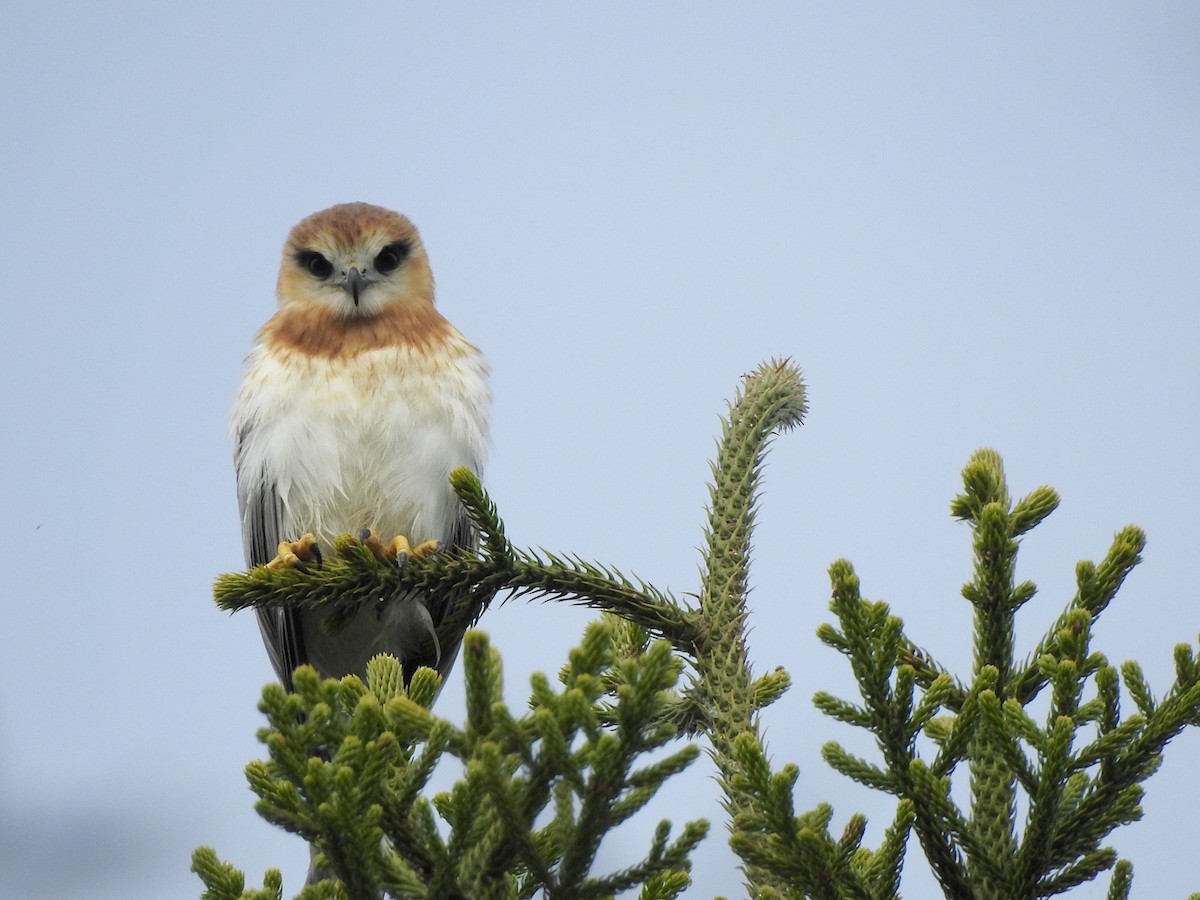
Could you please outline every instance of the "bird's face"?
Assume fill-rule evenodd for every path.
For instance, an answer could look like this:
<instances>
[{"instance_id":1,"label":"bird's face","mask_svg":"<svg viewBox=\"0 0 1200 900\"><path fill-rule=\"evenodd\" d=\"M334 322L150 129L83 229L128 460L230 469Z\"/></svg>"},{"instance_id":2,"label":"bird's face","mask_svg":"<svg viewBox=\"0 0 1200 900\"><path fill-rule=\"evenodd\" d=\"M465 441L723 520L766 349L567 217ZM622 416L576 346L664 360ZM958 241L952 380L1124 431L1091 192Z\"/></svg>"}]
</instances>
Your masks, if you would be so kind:
<instances>
[{"instance_id":1,"label":"bird's face","mask_svg":"<svg viewBox=\"0 0 1200 900\"><path fill-rule=\"evenodd\" d=\"M433 285L428 260L417 230L407 218L383 208L360 203L338 205L308 217L292 229L284 248L278 287L280 307L289 305L326 308L348 317L369 317L395 305L433 303Z\"/></svg>"}]
</instances>

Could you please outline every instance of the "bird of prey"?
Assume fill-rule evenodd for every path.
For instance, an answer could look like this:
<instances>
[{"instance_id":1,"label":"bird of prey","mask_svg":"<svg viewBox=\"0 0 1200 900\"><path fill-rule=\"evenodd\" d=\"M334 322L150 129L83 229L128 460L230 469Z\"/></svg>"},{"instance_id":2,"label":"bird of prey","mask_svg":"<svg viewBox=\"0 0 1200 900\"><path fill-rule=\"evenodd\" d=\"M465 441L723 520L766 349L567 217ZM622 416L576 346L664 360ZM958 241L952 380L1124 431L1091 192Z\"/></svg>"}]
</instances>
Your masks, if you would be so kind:
<instances>
[{"instance_id":1,"label":"bird of prey","mask_svg":"<svg viewBox=\"0 0 1200 900\"><path fill-rule=\"evenodd\" d=\"M339 535L371 529L401 551L472 545L475 537L447 477L460 465L479 473L486 454L489 404L488 368L481 354L434 306L434 282L425 248L415 226L401 214L363 203L347 203L311 215L292 228L284 246L277 287L278 310L258 332L232 412L238 499L247 565L281 564L316 557ZM322 627L320 610L258 610L259 623L270 659L281 682L291 690L293 669L307 662L327 678L364 673L368 659L381 652L400 658L407 678L418 665L430 665L447 674L459 647L438 645L434 628L446 611L419 595L378 608L362 608L346 628L331 636Z\"/></svg>"}]
</instances>

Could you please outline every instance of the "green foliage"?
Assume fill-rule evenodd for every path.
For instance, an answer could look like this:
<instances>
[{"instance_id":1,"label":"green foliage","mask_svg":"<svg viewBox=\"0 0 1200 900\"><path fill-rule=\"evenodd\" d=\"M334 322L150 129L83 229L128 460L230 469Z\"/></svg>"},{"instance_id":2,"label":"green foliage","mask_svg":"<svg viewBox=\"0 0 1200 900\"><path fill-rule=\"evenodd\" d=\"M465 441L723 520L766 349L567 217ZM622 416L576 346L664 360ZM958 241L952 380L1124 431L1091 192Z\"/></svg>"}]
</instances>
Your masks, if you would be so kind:
<instances>
[{"instance_id":1,"label":"green foliage","mask_svg":"<svg viewBox=\"0 0 1200 900\"><path fill-rule=\"evenodd\" d=\"M855 758L834 742L824 748L825 761L848 777L912 805L914 830L947 898L1036 898L1058 895L1116 865L1116 853L1102 843L1115 828L1141 818L1142 782L1158 768L1165 744L1200 715L1200 676L1190 647L1176 648L1177 679L1162 702L1155 702L1136 663L1123 666L1125 684L1139 712L1121 717L1118 670L1090 647L1093 625L1139 560L1145 536L1132 526L1118 532L1104 560L1077 566L1077 594L1024 661L1014 659L1014 615L1034 595L1034 585L1014 578L1019 539L1057 507L1058 496L1045 486L1012 504L998 454L987 449L976 453L963 472L964 492L952 503L951 512L973 528L974 577L961 591L975 612L975 661L967 681L955 679L904 635L901 621L883 604L863 600L852 567L843 560L832 565L833 611L840 627L823 626L820 639L847 657L863 698L855 704L819 692L814 701L827 715L872 733L883 756L881 765ZM969 776L971 806L963 810L950 798L951 779L963 763ZM1127 862L1115 867L1109 897L1127 897L1132 871ZM922 754L918 739L924 736L933 752ZM1028 812L1018 816L1019 798Z\"/></svg>"},{"instance_id":2,"label":"green foliage","mask_svg":"<svg viewBox=\"0 0 1200 900\"><path fill-rule=\"evenodd\" d=\"M801 373L787 361L767 363L746 377L724 424L713 474L700 582L694 605L609 567L573 556L513 548L495 506L472 474L458 469L450 479L481 537L479 549L411 558L397 569L345 536L321 568L253 571L219 578L215 594L222 609L318 604L344 621L364 603L389 603L414 591L457 598L440 637L452 644L499 593L576 603L603 611L561 673L559 689L535 675L528 712L518 718L502 703L500 657L480 632L468 632L463 643L468 713L461 728L430 713L438 676L420 669L406 688L395 660L373 660L366 677L323 682L312 670L298 669L293 696L272 685L262 695L269 758L246 769L262 816L310 841L328 878L305 887L299 897L606 897L641 886L642 900L676 897L689 883L689 853L707 832L705 822L689 823L673 841L664 821L643 860L619 873L591 873L602 836L643 808L665 780L689 764L699 751L681 738L702 737L713 760L749 898L896 898L912 833L948 898L1024 900L1062 893L1111 869L1109 898L1128 898L1133 868L1102 843L1115 828L1140 818L1141 784L1158 768L1165 745L1186 726L1200 724L1200 665L1189 645L1175 648L1176 682L1157 700L1135 662L1115 667L1091 647L1092 628L1140 557L1145 537L1133 526L1120 531L1102 562L1078 564L1076 596L1023 660L1015 655L1015 619L1036 588L1015 578L1020 540L1057 508L1058 496L1045 486L1012 503L998 454L980 450L963 471L964 489L950 511L972 529L975 571L961 593L974 609L974 661L969 675L955 676L912 641L886 604L865 600L848 561L831 566L833 624L820 627L819 638L848 659L861 696L853 702L818 692L814 702L826 715L872 734L881 758L861 760L831 741L822 753L834 770L896 798L896 809L877 849L862 846L866 820L853 814L836 830L830 806L795 812L796 766L772 767L757 714L791 686L781 667L754 677L746 648L750 548L763 459L772 436L801 423L807 407ZM261 889L246 891L242 874L202 847L192 860L211 900L283 897L279 873L268 871ZM427 782L438 763L459 765L462 775L450 791L429 798ZM970 805L960 808L950 789L959 782L969 788ZM1121 714L1122 681L1137 711Z\"/></svg>"},{"instance_id":3,"label":"green foliage","mask_svg":"<svg viewBox=\"0 0 1200 900\"><path fill-rule=\"evenodd\" d=\"M517 718L503 703L500 658L482 632L467 632L463 654L468 693L468 719L460 729L429 711L439 678L431 669L420 669L405 690L398 661L381 655L370 663L366 684L356 677L323 680L309 666L297 669L294 695L273 684L265 688L260 706L270 724L259 733L270 757L246 768L261 816L301 836L320 851L319 866L333 877L300 896L487 898L529 897L539 890L547 898L602 898L644 883L646 897L674 897L687 883L688 853L707 834L707 822L692 822L672 841L669 823L663 821L644 860L604 877L591 874L601 837L644 807L668 776L687 768L699 751L688 743L645 763L644 757L670 745L678 734L662 714L679 678L679 663L664 642L651 643L641 655L618 657L613 648L617 625L603 620L590 626L561 675L559 691L543 676L534 676L529 712ZM269 872L262 892L243 892L243 877L203 847L193 859L211 900L280 897L278 872ZM451 791L428 798L422 793L443 755L457 760L463 774Z\"/></svg>"}]
</instances>

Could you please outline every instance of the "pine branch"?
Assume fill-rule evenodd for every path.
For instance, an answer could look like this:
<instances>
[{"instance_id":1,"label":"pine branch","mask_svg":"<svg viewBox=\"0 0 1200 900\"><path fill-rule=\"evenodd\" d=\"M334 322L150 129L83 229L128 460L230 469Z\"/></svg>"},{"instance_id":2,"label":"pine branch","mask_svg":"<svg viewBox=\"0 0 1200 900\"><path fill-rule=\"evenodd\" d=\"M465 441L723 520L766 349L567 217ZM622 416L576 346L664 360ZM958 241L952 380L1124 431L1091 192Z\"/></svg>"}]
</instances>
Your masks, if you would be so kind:
<instances>
[{"instance_id":1,"label":"pine branch","mask_svg":"<svg viewBox=\"0 0 1200 900\"><path fill-rule=\"evenodd\" d=\"M296 693L288 695L277 684L265 687L262 708L270 724L261 734L271 756L247 769L262 815L311 841L321 851L317 862L332 873L350 897L524 897L539 889L549 898L597 898L641 884L669 897L690 865L689 854L708 831L706 822L692 822L673 840L669 823L662 823L644 860L608 876L591 875L601 838L653 798L666 779L694 762L699 750L690 745L642 766L638 761L677 740L674 730L661 724L661 708L677 685L680 665L665 642L652 643L643 655L618 659L613 652L614 626L604 621L591 625L561 678L561 692L537 678L529 712L518 718L502 703L500 658L480 631L466 634L463 657L469 698L468 723L461 729L435 716L414 697L413 685L428 703L436 692L437 674L426 668L404 689L399 662L386 656L373 659L366 684L352 676L339 680L321 679L308 667L297 669ZM211 899L246 898L240 874L202 847L193 860ZM464 776L450 792L426 801L420 796L438 759L447 754L458 758ZM553 801L558 815L540 831L533 827ZM263 887L279 897L277 873L269 873ZM603 708L618 722L614 730L600 727ZM621 689L606 694L603 685L618 683ZM436 817L450 830L443 839ZM615 666L621 677L606 677Z\"/></svg>"},{"instance_id":2,"label":"pine branch","mask_svg":"<svg viewBox=\"0 0 1200 900\"><path fill-rule=\"evenodd\" d=\"M861 846L866 820L852 814L839 835L830 831L834 811L825 804L797 815L793 806L797 767L771 768L757 714L791 685L781 667L754 678L746 643L751 538L765 453L773 435L800 424L807 408L800 372L787 361L767 363L746 377L728 411L713 471L701 582L694 607L617 569L573 555L513 548L495 506L472 473L458 469L450 479L479 536L479 548L392 561L345 535L322 565L221 576L215 590L222 609L321 605L335 630L364 604L404 603L415 595L451 601L439 635L447 645L462 639L468 720L458 727L430 712L440 682L433 670L419 669L406 687L395 660L376 659L360 679L323 680L304 667L295 672L295 694L271 685L262 694L268 759L246 768L261 814L321 849L317 862L337 878L306 886L299 897L546 898L605 897L640 885L642 898L675 897L688 883L688 856L708 830L704 822L689 823L675 838L663 822L643 859L609 875L592 872L602 835L639 812L666 780L696 759L696 745L667 748L686 735L708 739L750 897L897 898L909 834L914 832L946 898L1031 900L1065 892L1111 869L1110 898L1128 898L1133 869L1103 843L1115 828L1141 817L1142 784L1160 766L1165 747L1184 727L1200 724L1200 661L1190 645L1175 647L1176 682L1157 698L1135 662L1114 666L1091 648L1091 629L1139 560L1146 537L1132 525L1120 531L1102 562L1077 566L1077 595L1022 662L1016 661L1015 617L1035 595L1034 584L1016 579L1019 542L1058 507L1058 494L1044 486L1013 502L998 453L983 449L970 459L950 512L971 527L975 571L961 592L975 612L974 658L970 676L958 678L913 640L886 604L865 600L848 561L831 565L833 624L820 627L818 637L848 660L861 696L854 703L819 692L813 702L832 719L871 732L882 759L860 759L830 741L822 752L835 771L897 798L896 814L877 851ZM501 591L516 597L576 603L602 611L554 685L535 675L528 710L518 716L503 703L501 658L480 632L464 632ZM210 900L283 898L278 872L267 872L261 889L245 890L243 875L202 847L192 859ZM459 765L462 775L450 791L427 798L426 785L438 764ZM968 778L970 811L959 809L950 788ZM1123 717L1119 702L1122 677L1137 710ZM1044 721L1030 711L1047 692ZM1022 795L1029 812L1020 824L1015 811Z\"/></svg>"},{"instance_id":3,"label":"pine branch","mask_svg":"<svg viewBox=\"0 0 1200 900\"><path fill-rule=\"evenodd\" d=\"M414 593L433 598L449 598L451 611L438 628L442 644L453 644L502 590L515 596L562 600L617 614L682 649L694 648L701 636L698 618L675 599L640 580L628 578L618 571L574 556L514 550L507 541L493 503L471 471L461 468L451 473L451 482L482 538L478 553L464 550L410 557L400 563L377 556L357 538L344 534L335 541L334 552L318 566L270 568L262 565L247 572L221 575L214 584L214 597L219 608L232 612L251 608L318 607L331 612L329 627L334 630L348 622L363 604L380 605L408 602Z\"/></svg>"},{"instance_id":4,"label":"pine branch","mask_svg":"<svg viewBox=\"0 0 1200 900\"><path fill-rule=\"evenodd\" d=\"M913 828L947 897L1030 900L1065 892L1116 866L1109 896L1127 897L1132 869L1102 843L1114 829L1140 818L1141 783L1158 768L1165 745L1185 727L1200 721L1200 667L1191 648L1183 644L1175 650L1177 679L1162 700L1156 700L1136 663L1121 668L1139 712L1121 719L1118 671L1090 647L1091 628L1140 558L1145 536L1135 527L1122 530L1102 563L1077 566L1078 594L1022 665L1014 662L1015 615L1036 593L1033 584L1015 580L1019 541L1058 506L1057 494L1044 486L1013 504L998 454L986 449L975 454L963 472L964 491L951 506L952 513L972 526L975 574L961 592L975 610L973 682L969 691L907 636L885 605L861 599L857 579L846 562L832 566L833 609L840 627L823 626L818 636L848 659L864 701L859 705L819 693L816 704L831 717L873 733L883 754L883 765L851 757L835 744L827 744L824 756L837 770L870 787L895 794L911 806ZM969 818L950 800L950 780L960 762L968 762L972 803ZM914 738L922 731L938 748L931 767L920 759ZM1026 709L1046 690L1050 694L1047 720L1040 726ZM1029 808L1022 830L1017 828L1017 793L1024 792Z\"/></svg>"}]
</instances>

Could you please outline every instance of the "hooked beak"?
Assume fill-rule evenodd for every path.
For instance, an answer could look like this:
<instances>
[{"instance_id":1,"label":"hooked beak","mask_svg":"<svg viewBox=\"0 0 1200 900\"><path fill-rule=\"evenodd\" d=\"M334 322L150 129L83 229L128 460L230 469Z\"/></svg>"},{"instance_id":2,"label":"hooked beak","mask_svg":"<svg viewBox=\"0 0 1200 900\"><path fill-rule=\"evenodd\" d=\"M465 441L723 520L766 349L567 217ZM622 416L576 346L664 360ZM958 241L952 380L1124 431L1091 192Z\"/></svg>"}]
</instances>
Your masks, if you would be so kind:
<instances>
[{"instance_id":1,"label":"hooked beak","mask_svg":"<svg viewBox=\"0 0 1200 900\"><path fill-rule=\"evenodd\" d=\"M360 296L370 282L368 280L357 267L351 267L346 275L344 280L341 285L351 296L356 307L358 307L360 302Z\"/></svg>"}]
</instances>

